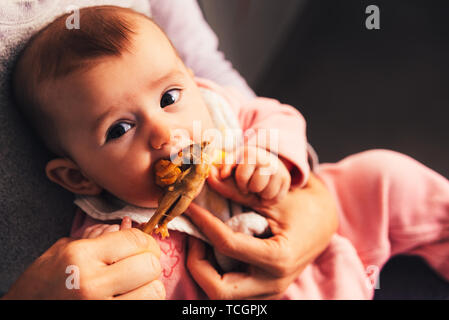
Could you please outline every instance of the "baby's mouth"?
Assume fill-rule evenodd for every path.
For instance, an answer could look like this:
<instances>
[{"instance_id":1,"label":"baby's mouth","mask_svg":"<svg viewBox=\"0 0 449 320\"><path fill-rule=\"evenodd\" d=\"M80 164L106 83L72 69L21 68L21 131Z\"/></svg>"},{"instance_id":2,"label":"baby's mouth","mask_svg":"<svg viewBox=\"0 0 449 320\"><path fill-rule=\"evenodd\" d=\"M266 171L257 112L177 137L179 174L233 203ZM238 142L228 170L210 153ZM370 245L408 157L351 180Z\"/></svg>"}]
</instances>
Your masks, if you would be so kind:
<instances>
[{"instance_id":1,"label":"baby's mouth","mask_svg":"<svg viewBox=\"0 0 449 320\"><path fill-rule=\"evenodd\" d=\"M185 211L193 200L199 193L208 175L211 163L210 156L212 149L208 141L201 144L191 144L178 152L175 158L170 160L164 159L158 160L155 165L155 176L156 184L165 188L165 193L160 200L158 208L147 224L143 226L142 230L150 235L154 231L161 234L164 239L168 235L167 225L171 220L185 212Z\"/></svg>"}]
</instances>

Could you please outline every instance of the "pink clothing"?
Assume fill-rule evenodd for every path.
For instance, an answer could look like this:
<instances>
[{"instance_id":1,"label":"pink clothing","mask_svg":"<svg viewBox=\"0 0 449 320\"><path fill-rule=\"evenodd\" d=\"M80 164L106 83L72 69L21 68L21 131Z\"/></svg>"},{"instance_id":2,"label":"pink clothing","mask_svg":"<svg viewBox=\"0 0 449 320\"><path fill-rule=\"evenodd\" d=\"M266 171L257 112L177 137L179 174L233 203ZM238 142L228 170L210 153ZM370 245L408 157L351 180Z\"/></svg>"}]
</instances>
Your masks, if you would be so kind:
<instances>
[{"instance_id":1,"label":"pink clothing","mask_svg":"<svg viewBox=\"0 0 449 320\"><path fill-rule=\"evenodd\" d=\"M303 186L307 180L310 172L309 165L307 159L307 150L306 123L304 118L296 109L291 106L281 103L274 99L260 97L248 98L243 95L232 87L222 87L209 80L196 78L198 86L212 90L225 98L233 109L237 116L245 138L245 144L269 149L268 145L269 139L267 139L267 144L263 145L257 135L257 131L261 129L269 130L272 129L276 130L279 138L276 152L291 164L290 171L292 178L292 184Z\"/></svg>"},{"instance_id":2,"label":"pink clothing","mask_svg":"<svg viewBox=\"0 0 449 320\"><path fill-rule=\"evenodd\" d=\"M449 280L449 181L411 158L392 151L374 150L350 156L337 163L321 165L318 175L334 196L339 210L340 226L338 232L332 239L327 249L311 264L301 274L285 293L284 299L368 299L373 296L374 284L379 270L392 255L400 253L421 255L439 272ZM198 85L213 90L226 98L237 114L243 130L279 128L279 155L291 163L293 179L302 186L309 176L306 151L305 120L295 109L272 99L262 98L248 99L229 88L222 88L207 80L198 79ZM161 247L162 280L165 286L168 299L200 299L207 298L191 277L186 267L186 234L171 231L169 239L157 239ZM79 213L76 218L72 230L72 236L79 237L87 226L100 222ZM256 144L255 135L249 135L246 143Z\"/></svg>"},{"instance_id":3,"label":"pink clothing","mask_svg":"<svg viewBox=\"0 0 449 320\"><path fill-rule=\"evenodd\" d=\"M250 129L249 134L245 134L245 145L257 145L262 148L267 146L260 144L257 138L257 129L279 129L279 144L276 150L281 157L289 162L292 179L292 184L304 185L308 178L310 170L307 160L307 147L305 121L301 114L293 107L282 104L276 100L265 98L249 98L243 95L239 91L229 87L221 87L209 80L196 78L197 85L215 92L225 98L236 114L243 133ZM172 230L168 239L158 239L162 251L161 262L163 269L162 276L168 299L191 299L204 298L205 296L192 279L185 268L185 246L187 235ZM81 237L85 229L93 224L106 223L102 221L98 221L84 214L78 213L73 224L71 236L75 238ZM292 149L292 145L297 146Z\"/></svg>"},{"instance_id":4,"label":"pink clothing","mask_svg":"<svg viewBox=\"0 0 449 320\"><path fill-rule=\"evenodd\" d=\"M442 276L449 280L449 181L445 178L408 156L388 150L371 150L352 155L334 164L324 164L320 166L319 176L336 199L339 213L340 227L329 246L314 263L308 266L297 280L287 290L285 297L291 299L357 299L372 298L378 273L389 258L397 254L420 255Z\"/></svg>"}]
</instances>

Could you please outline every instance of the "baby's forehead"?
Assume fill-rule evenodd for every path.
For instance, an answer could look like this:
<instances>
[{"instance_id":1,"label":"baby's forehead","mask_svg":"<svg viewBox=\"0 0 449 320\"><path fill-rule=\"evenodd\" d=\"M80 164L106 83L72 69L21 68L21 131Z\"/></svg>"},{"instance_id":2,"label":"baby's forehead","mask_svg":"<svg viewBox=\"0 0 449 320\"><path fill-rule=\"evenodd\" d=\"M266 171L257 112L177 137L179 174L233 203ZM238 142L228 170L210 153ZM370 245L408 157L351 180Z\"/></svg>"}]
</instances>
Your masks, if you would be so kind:
<instances>
[{"instance_id":1,"label":"baby's forehead","mask_svg":"<svg viewBox=\"0 0 449 320\"><path fill-rule=\"evenodd\" d=\"M74 86L80 89L86 89L86 83L82 83L93 74L95 74L94 69L101 68L105 64L111 62L115 63L120 62L121 57L126 56L146 61L146 64L152 64L151 58L154 57L156 61L163 57L164 61L176 61L175 65L181 69L183 64L175 48L167 36L158 25L145 16L134 12L120 11L118 13L124 21L131 21L131 25L121 30L127 34L122 43L116 47L117 54L107 54L107 45L101 48L105 53L89 58L87 53L77 66L68 73L62 76L50 77L49 82L58 87L64 85ZM93 30L93 36L86 39L87 42L98 37ZM147 76L157 78L157 73L149 72ZM59 94L54 90L49 90L50 95ZM113 44L115 39L111 35L109 38ZM80 49L74 48L74 50L80 50L80 54L85 54ZM117 29L111 29L112 33L117 31ZM64 32L72 32L70 29ZM170 55L174 58L169 60ZM147 54L142 54L142 52L147 52ZM81 19L81 27L83 22ZM132 77L132 74L127 75ZM105 38L109 37L105 35Z\"/></svg>"},{"instance_id":2,"label":"baby's forehead","mask_svg":"<svg viewBox=\"0 0 449 320\"><path fill-rule=\"evenodd\" d=\"M49 122L53 120L54 112L58 114L64 111L47 104L47 96L54 96L56 89L54 85L65 81L68 75L85 72L93 66L101 59L113 59L119 57L138 42L151 41L157 43L163 42L165 38L172 48L173 47L163 31L149 18L130 9L111 6L95 6L80 9L80 29L67 29L65 24L68 14L60 16L33 36L27 44L17 60L14 68L12 77L14 96L18 106L29 119L35 127L44 128L50 127Z\"/></svg>"}]
</instances>

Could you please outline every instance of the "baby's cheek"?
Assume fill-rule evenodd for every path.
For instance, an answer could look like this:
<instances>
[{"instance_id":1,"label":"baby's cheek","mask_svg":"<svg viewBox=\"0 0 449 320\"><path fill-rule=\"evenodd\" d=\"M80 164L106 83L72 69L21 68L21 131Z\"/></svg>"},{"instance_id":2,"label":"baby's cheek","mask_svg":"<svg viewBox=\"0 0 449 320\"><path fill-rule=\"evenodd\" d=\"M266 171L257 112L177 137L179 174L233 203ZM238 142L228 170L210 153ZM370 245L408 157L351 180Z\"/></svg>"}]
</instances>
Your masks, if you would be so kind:
<instances>
[{"instance_id":1,"label":"baby's cheek","mask_svg":"<svg viewBox=\"0 0 449 320\"><path fill-rule=\"evenodd\" d=\"M127 159L118 163L105 163L102 170L104 173L102 179L102 187L120 199L129 203L140 206L153 206L158 197L160 196L160 190L154 183L154 175L150 166L137 158L135 161L129 160Z\"/></svg>"}]
</instances>

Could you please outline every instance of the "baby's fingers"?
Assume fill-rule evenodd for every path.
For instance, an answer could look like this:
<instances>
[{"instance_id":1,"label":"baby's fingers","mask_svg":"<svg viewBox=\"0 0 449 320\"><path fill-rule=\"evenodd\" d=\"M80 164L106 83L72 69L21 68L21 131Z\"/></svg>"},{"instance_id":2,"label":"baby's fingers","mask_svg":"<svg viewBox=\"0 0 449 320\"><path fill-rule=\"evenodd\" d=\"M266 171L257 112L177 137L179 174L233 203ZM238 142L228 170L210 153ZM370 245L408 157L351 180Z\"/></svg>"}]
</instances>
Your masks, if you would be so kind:
<instances>
[{"instance_id":1,"label":"baby's fingers","mask_svg":"<svg viewBox=\"0 0 449 320\"><path fill-rule=\"evenodd\" d=\"M268 185L270 181L271 175L263 173L263 167L258 167L254 172L248 184L248 190L253 193L259 193L263 191Z\"/></svg>"},{"instance_id":2,"label":"baby's fingers","mask_svg":"<svg viewBox=\"0 0 449 320\"><path fill-rule=\"evenodd\" d=\"M83 235L83 238L91 239L96 238L105 233L119 231L120 227L119 225L99 224L91 227L87 229Z\"/></svg>"},{"instance_id":3,"label":"baby's fingers","mask_svg":"<svg viewBox=\"0 0 449 320\"><path fill-rule=\"evenodd\" d=\"M83 231L82 238L86 239L89 238L94 238L90 236L93 232L98 232L96 231L101 229L106 225L104 224L96 224L88 227Z\"/></svg>"},{"instance_id":4,"label":"baby's fingers","mask_svg":"<svg viewBox=\"0 0 449 320\"><path fill-rule=\"evenodd\" d=\"M225 179L229 177L231 175L233 168L237 165L235 164L223 164L220 170L220 177L221 179Z\"/></svg>"},{"instance_id":5,"label":"baby's fingers","mask_svg":"<svg viewBox=\"0 0 449 320\"><path fill-rule=\"evenodd\" d=\"M239 164L237 167L235 174L235 178L237 186L239 189L243 194L247 194L248 192L248 183L251 178L253 175L256 168L257 167L253 164Z\"/></svg>"},{"instance_id":6,"label":"baby's fingers","mask_svg":"<svg viewBox=\"0 0 449 320\"><path fill-rule=\"evenodd\" d=\"M122 219L122 221L120 225L120 230L122 230L131 229L132 227L132 221L130 217L126 216Z\"/></svg>"},{"instance_id":7,"label":"baby's fingers","mask_svg":"<svg viewBox=\"0 0 449 320\"><path fill-rule=\"evenodd\" d=\"M272 175L268 183L264 189L259 194L262 199L267 200L272 200L278 196L281 190L282 184L282 178L277 175Z\"/></svg>"},{"instance_id":8,"label":"baby's fingers","mask_svg":"<svg viewBox=\"0 0 449 320\"><path fill-rule=\"evenodd\" d=\"M280 187L278 192L277 193L273 198L267 199L262 198L261 201L262 205L268 207L272 206L279 203L286 197L289 190L289 184L283 182Z\"/></svg>"},{"instance_id":9,"label":"baby's fingers","mask_svg":"<svg viewBox=\"0 0 449 320\"><path fill-rule=\"evenodd\" d=\"M104 234L110 232L115 232L120 230L120 225L116 224L112 225L110 225L103 230L102 234Z\"/></svg>"},{"instance_id":10,"label":"baby's fingers","mask_svg":"<svg viewBox=\"0 0 449 320\"><path fill-rule=\"evenodd\" d=\"M287 285L281 286L286 282L263 271L253 267L251 268L249 273L243 273L233 272L220 275L207 258L204 243L192 237L189 240L189 252L187 258L187 266L192 276L198 284L208 296L211 300L223 299L227 300L236 299L253 299L262 296L266 296L273 297L274 294L279 295L281 290L285 290Z\"/></svg>"},{"instance_id":11,"label":"baby's fingers","mask_svg":"<svg viewBox=\"0 0 449 320\"><path fill-rule=\"evenodd\" d=\"M288 192L289 192L291 184L290 180L286 180L288 181L283 181L282 186L281 184L280 190L278 194L275 199L278 202L282 200L286 197Z\"/></svg>"}]
</instances>

